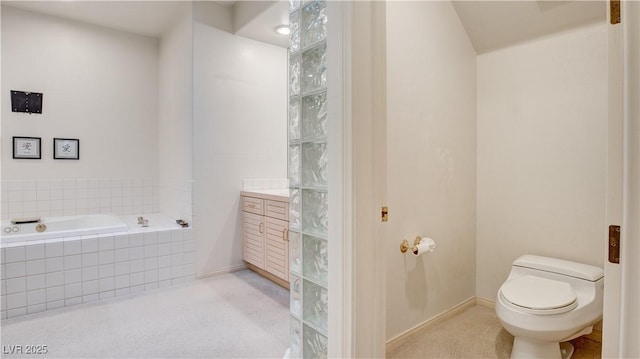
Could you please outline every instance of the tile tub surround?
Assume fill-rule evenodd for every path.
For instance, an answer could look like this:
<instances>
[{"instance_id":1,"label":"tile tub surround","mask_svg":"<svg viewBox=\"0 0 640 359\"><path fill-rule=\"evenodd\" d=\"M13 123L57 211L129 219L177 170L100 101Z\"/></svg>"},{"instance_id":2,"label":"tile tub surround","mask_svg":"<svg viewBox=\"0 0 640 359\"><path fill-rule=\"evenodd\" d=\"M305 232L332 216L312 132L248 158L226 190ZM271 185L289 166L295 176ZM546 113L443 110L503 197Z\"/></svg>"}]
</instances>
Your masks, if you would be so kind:
<instances>
[{"instance_id":1,"label":"tile tub surround","mask_svg":"<svg viewBox=\"0 0 640 359\"><path fill-rule=\"evenodd\" d=\"M159 186L157 178L86 178L2 180L1 207L1 220L8 220L15 217L35 216L50 217L90 214L109 213L120 215L124 215L159 212Z\"/></svg>"},{"instance_id":2,"label":"tile tub surround","mask_svg":"<svg viewBox=\"0 0 640 359\"><path fill-rule=\"evenodd\" d=\"M1 247L0 269L1 279L0 298L2 319L10 318L62 307L169 286L195 278L195 242L192 228L181 228L170 218L160 214L143 215L149 219L150 226L145 228L137 225L137 216L122 216L123 221L130 227L127 232L50 239L25 243L15 243Z\"/></svg>"}]
</instances>

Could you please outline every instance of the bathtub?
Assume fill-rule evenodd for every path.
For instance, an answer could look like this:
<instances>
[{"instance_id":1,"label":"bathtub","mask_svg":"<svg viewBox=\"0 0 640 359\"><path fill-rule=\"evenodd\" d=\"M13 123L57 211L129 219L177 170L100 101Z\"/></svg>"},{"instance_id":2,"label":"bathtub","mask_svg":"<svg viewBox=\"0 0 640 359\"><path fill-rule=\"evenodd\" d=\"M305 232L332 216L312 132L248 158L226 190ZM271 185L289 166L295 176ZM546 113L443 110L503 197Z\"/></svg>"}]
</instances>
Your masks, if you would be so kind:
<instances>
[{"instance_id":1,"label":"bathtub","mask_svg":"<svg viewBox=\"0 0 640 359\"><path fill-rule=\"evenodd\" d=\"M43 233L36 233L36 223L14 225L9 222L2 222L0 250L0 275L2 280L0 320L121 296L175 285L195 278L195 240L192 228L183 228L177 224L175 219L160 213L141 213L148 222L147 228L137 224L137 215L91 215L60 217L43 217L40 222L48 227ZM6 227L10 233L5 233Z\"/></svg>"},{"instance_id":2,"label":"bathtub","mask_svg":"<svg viewBox=\"0 0 640 359\"><path fill-rule=\"evenodd\" d=\"M105 214L98 214L96 215L88 215L57 217L50 217L42 218L40 223L46 225L46 230L42 232L36 230L37 223L13 224L9 221L3 221L1 225L2 231L0 233L2 245L19 242L25 242L49 239L54 238L80 236L92 234L97 234L119 232L123 232L128 230L128 226L117 216Z\"/></svg>"}]
</instances>

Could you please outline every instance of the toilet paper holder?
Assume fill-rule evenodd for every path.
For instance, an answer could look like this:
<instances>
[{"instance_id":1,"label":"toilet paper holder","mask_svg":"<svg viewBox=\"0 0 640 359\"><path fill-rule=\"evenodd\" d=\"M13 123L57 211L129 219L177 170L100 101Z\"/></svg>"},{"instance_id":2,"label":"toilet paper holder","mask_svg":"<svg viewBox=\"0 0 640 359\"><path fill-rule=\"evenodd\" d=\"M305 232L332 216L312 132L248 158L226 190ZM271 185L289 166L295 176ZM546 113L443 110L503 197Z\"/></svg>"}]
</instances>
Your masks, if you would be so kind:
<instances>
[{"instance_id":1,"label":"toilet paper holder","mask_svg":"<svg viewBox=\"0 0 640 359\"><path fill-rule=\"evenodd\" d=\"M401 253L405 253L410 249L413 251L420 243L422 239L422 237L421 236L417 236L414 241L412 247L409 246L409 244L408 240L404 239L403 240L400 245L400 249Z\"/></svg>"}]
</instances>

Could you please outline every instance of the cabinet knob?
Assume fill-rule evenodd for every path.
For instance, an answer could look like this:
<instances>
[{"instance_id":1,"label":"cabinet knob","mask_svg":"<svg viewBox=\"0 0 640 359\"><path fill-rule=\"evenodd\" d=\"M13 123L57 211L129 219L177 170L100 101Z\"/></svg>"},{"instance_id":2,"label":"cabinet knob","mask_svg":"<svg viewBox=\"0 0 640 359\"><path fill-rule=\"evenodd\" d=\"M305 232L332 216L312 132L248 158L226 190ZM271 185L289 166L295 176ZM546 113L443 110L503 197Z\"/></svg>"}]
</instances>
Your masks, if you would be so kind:
<instances>
[{"instance_id":1,"label":"cabinet knob","mask_svg":"<svg viewBox=\"0 0 640 359\"><path fill-rule=\"evenodd\" d=\"M259 225L259 233L263 233L263 224L262 221Z\"/></svg>"},{"instance_id":2,"label":"cabinet knob","mask_svg":"<svg viewBox=\"0 0 640 359\"><path fill-rule=\"evenodd\" d=\"M289 241L289 231L286 227L284 230L283 228L283 240L288 241Z\"/></svg>"}]
</instances>

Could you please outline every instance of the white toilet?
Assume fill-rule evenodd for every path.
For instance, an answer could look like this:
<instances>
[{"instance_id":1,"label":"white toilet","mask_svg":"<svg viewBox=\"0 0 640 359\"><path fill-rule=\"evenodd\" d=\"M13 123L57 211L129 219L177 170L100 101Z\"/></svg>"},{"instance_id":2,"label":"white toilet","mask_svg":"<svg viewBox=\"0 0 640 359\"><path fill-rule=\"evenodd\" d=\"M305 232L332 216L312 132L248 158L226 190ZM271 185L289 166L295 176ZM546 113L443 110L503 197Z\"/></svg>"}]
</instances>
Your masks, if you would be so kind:
<instances>
[{"instance_id":1,"label":"white toilet","mask_svg":"<svg viewBox=\"0 0 640 359\"><path fill-rule=\"evenodd\" d=\"M553 258L530 255L523 255L514 261L509 276L499 289L496 302L496 313L504 328L515 337L510 358L569 358L574 351L570 343L559 344L592 332L594 324L602 318L604 275L603 269L594 266Z\"/></svg>"}]
</instances>

